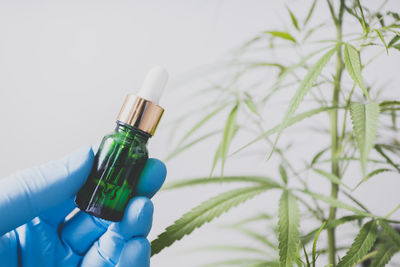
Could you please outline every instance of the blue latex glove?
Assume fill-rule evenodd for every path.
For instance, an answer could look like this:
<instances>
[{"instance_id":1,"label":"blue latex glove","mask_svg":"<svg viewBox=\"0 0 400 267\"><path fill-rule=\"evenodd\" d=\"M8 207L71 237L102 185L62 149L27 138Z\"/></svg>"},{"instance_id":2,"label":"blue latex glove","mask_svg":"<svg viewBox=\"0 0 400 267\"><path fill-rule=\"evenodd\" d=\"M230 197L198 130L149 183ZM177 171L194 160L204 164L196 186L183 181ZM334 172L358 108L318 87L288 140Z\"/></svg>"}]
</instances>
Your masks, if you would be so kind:
<instances>
[{"instance_id":1,"label":"blue latex glove","mask_svg":"<svg viewBox=\"0 0 400 267\"><path fill-rule=\"evenodd\" d=\"M75 208L74 197L79 189L84 183L92 167L94 156L92 149L88 147L77 150L63 159L55 161L27 170L18 172L10 176L0 180L0 266L12 267L17 266L41 267L68 266L94 266L98 267L107 266L127 266L144 267L150 265L150 245L146 237L150 230L152 222L153 206L150 199L158 190L164 181L166 174L165 164L156 159L149 159L146 164L137 187L137 196L130 200L122 222L114 223L100 219L80 211L66 222L65 217Z\"/></svg>"}]
</instances>

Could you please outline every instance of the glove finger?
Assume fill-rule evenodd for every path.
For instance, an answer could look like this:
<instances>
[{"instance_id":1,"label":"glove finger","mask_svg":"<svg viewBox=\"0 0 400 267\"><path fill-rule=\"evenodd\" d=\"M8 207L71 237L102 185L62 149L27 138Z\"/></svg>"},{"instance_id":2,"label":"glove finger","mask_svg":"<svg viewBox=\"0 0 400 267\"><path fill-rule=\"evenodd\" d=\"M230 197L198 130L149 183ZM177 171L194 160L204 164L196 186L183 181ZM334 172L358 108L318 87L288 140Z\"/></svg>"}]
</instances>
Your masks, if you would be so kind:
<instances>
[{"instance_id":1,"label":"glove finger","mask_svg":"<svg viewBox=\"0 0 400 267\"><path fill-rule=\"evenodd\" d=\"M73 211L76 207L75 203L74 202L74 198L72 198L58 205L53 208L49 209L41 215L39 217L48 224L51 225L58 227L62 222L64 222L66 216Z\"/></svg>"},{"instance_id":2,"label":"glove finger","mask_svg":"<svg viewBox=\"0 0 400 267\"><path fill-rule=\"evenodd\" d=\"M43 165L34 168L19 172L0 180L0 214L7 214L7 218L0 218L0 235L23 224L39 215L49 208L53 207L73 197L85 181L92 167L94 156L90 147L85 147L74 152L61 160L53 161Z\"/></svg>"},{"instance_id":3,"label":"glove finger","mask_svg":"<svg viewBox=\"0 0 400 267\"><path fill-rule=\"evenodd\" d=\"M110 262L98 255L96 259L95 258L89 259L84 259L81 264L81 267L130 267L134 266L139 267L150 267L150 258L151 250L149 241L144 237L136 237L126 242L122 250L120 259L116 265Z\"/></svg>"},{"instance_id":4,"label":"glove finger","mask_svg":"<svg viewBox=\"0 0 400 267\"><path fill-rule=\"evenodd\" d=\"M136 237L126 242L118 263L116 266L119 267L129 267L133 266L142 267L150 267L150 261L151 249L149 241L143 237Z\"/></svg>"},{"instance_id":5,"label":"glove finger","mask_svg":"<svg viewBox=\"0 0 400 267\"><path fill-rule=\"evenodd\" d=\"M96 240L106 231L108 227L112 222L101 219L88 214L83 212L78 212L69 220L62 227L60 234L60 238L67 247L71 249L75 254L79 255L83 255Z\"/></svg>"},{"instance_id":6,"label":"glove finger","mask_svg":"<svg viewBox=\"0 0 400 267\"><path fill-rule=\"evenodd\" d=\"M3 265L4 266L18 266L19 261L18 258L18 236L16 232L17 231L12 231L0 236L0 261Z\"/></svg>"},{"instance_id":7,"label":"glove finger","mask_svg":"<svg viewBox=\"0 0 400 267\"><path fill-rule=\"evenodd\" d=\"M94 244L85 255L82 261L82 266L97 266L102 267L111 266L115 266L119 260L125 244L133 236L138 237L147 235L150 230L152 222L153 206L150 200L144 197L137 197L132 200L126 213L122 221L118 223L113 223L108 229Z\"/></svg>"},{"instance_id":8,"label":"glove finger","mask_svg":"<svg viewBox=\"0 0 400 267\"><path fill-rule=\"evenodd\" d=\"M61 237L64 241L67 244L72 248L75 253L82 254L89 249L92 244L96 240L106 231L109 224L105 225L107 221L94 217L83 212L79 212L63 225L61 231ZM142 173L141 174L136 191L136 195L149 197L152 197L162 185L165 179L166 173L166 167L159 159L149 159L146 164ZM130 211L130 208L126 209Z\"/></svg>"},{"instance_id":9,"label":"glove finger","mask_svg":"<svg viewBox=\"0 0 400 267\"><path fill-rule=\"evenodd\" d=\"M153 204L149 198L145 197L135 197L129 202L127 209L121 222L111 224L107 231L112 232L119 234L123 238L127 240L135 236L147 236L151 229L153 216L154 208Z\"/></svg>"},{"instance_id":10,"label":"glove finger","mask_svg":"<svg viewBox=\"0 0 400 267\"><path fill-rule=\"evenodd\" d=\"M59 205L46 211L41 215L40 216L41 219L47 223L59 227L60 223L64 222L66 216L72 212L76 207L76 205L74 201L75 195L74 197ZM101 141L99 141L94 144L90 145L94 155L95 154L96 154L98 150L101 143Z\"/></svg>"},{"instance_id":11,"label":"glove finger","mask_svg":"<svg viewBox=\"0 0 400 267\"><path fill-rule=\"evenodd\" d=\"M148 159L142 172L140 176L139 181L136 188L136 196L145 196L149 198L153 197L163 184L165 180L167 172L166 165L160 160L153 158Z\"/></svg>"}]
</instances>

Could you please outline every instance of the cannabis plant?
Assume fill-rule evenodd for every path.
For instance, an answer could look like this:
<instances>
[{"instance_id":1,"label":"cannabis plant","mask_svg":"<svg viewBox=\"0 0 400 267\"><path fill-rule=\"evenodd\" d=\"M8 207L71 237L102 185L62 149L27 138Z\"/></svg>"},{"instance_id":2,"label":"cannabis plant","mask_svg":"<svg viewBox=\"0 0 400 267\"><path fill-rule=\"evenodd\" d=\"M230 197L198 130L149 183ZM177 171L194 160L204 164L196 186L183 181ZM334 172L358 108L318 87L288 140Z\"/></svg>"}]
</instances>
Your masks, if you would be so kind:
<instances>
[{"instance_id":1,"label":"cannabis plant","mask_svg":"<svg viewBox=\"0 0 400 267\"><path fill-rule=\"evenodd\" d=\"M363 74L378 57L384 59L400 51L400 15L393 10L387 10L383 0L375 11L367 7L360 0L350 1L313 1L306 15L300 16L287 7L290 24L286 29L266 29L232 53L232 59L214 79L211 87L198 92L211 95L199 112L204 116L186 132L170 155L169 160L197 144L206 144L210 138L220 137L220 142L213 156L210 176L177 181L167 184L164 190L213 184L228 184L237 183L239 187L225 192L205 201L178 219L152 242L152 255L156 254L224 213L256 196L274 190L281 192L277 216L265 214L264 206L260 204L260 214L235 223L233 228L265 244L263 248L243 247L232 245L220 248L246 250L253 255L245 259L227 259L215 264L233 266L354 266L358 264L368 264L372 266L385 266L400 249L400 236L396 230L397 221L391 217L400 206L394 203L392 212L382 215L375 214L354 197L354 192L371 179L376 179L384 172L399 173L400 145L398 136L400 101L382 97L382 88L369 83ZM230 176L224 175L224 168L229 159L246 156L263 157L271 170L278 170L270 174ZM317 131L324 136L327 146L323 141L318 152L308 148L294 158L287 155L299 142L299 136L313 136ZM316 128L307 128L309 132L297 134L284 143L279 139L287 134L286 128L294 128L318 117L327 118ZM273 126L265 114L270 114L278 95L287 99L281 121ZM344 224L355 226L354 241L339 247L336 229ZM330 194L312 189L306 177L311 174L330 183ZM255 232L250 225L256 221L261 221L269 225L269 233ZM312 24L316 10L326 11L326 21ZM262 141L270 145L261 155L250 149ZM212 127L211 120L221 121L221 116L225 118L222 129ZM306 231L302 224L305 220L314 227L311 231ZM359 169L359 175L349 174L349 169ZM278 60L292 55L291 62ZM240 134L241 145L235 142ZM326 233L327 239L318 238ZM201 129L207 134L198 135ZM314 141L309 139L309 143L315 146Z\"/></svg>"}]
</instances>

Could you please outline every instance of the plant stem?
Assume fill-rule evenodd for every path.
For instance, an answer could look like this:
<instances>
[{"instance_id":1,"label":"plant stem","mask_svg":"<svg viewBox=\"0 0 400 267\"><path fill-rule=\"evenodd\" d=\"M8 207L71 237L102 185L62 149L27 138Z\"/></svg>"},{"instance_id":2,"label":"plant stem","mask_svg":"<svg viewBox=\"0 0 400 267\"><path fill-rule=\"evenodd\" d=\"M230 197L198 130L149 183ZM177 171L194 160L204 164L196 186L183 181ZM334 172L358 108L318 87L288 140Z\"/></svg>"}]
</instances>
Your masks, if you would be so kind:
<instances>
[{"instance_id":1,"label":"plant stem","mask_svg":"<svg viewBox=\"0 0 400 267\"><path fill-rule=\"evenodd\" d=\"M369 259L373 258L375 255L376 257L376 255L378 251L377 250L373 250L375 251L370 252L360 259L357 264L360 264L364 262Z\"/></svg>"},{"instance_id":2,"label":"plant stem","mask_svg":"<svg viewBox=\"0 0 400 267\"><path fill-rule=\"evenodd\" d=\"M332 101L332 106L339 106L339 96L341 88L341 80L343 69L342 52L341 48L342 36L342 22L344 7L344 0L340 1L339 13L336 18L331 2L327 0L331 12L332 18L335 24L338 46L337 44L336 63L336 71L334 79L334 87ZM331 124L330 130L331 140L331 172L338 177L341 177L340 172L338 158L340 151L340 145L338 135L338 110L336 109L331 112L330 120ZM334 267L336 264L336 251L335 228L328 229L328 253L330 265ZM337 200L339 187L336 183L331 183L331 197ZM336 207L330 206L328 221L336 219Z\"/></svg>"},{"instance_id":3,"label":"plant stem","mask_svg":"<svg viewBox=\"0 0 400 267\"><path fill-rule=\"evenodd\" d=\"M390 218L390 216L394 213L399 209L400 209L400 204L398 204L395 208L386 215L385 218L388 218L386 219Z\"/></svg>"}]
</instances>

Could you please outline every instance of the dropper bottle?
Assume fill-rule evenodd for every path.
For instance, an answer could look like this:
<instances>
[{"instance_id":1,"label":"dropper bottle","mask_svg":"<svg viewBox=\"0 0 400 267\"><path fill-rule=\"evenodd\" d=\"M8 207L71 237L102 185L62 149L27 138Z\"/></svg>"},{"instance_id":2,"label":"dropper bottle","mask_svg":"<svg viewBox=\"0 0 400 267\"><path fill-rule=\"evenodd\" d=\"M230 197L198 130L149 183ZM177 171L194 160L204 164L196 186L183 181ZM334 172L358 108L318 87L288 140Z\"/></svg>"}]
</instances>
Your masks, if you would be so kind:
<instances>
[{"instance_id":1,"label":"dropper bottle","mask_svg":"<svg viewBox=\"0 0 400 267\"><path fill-rule=\"evenodd\" d=\"M169 76L163 67L154 67L147 75L137 95L128 94L117 118L115 130L104 137L96 154L91 172L88 177L86 182L78 192L75 202L81 210L97 217L112 221L118 221L122 220L125 209L130 199L134 196L135 188L141 173L148 158L148 153L146 145L149 138L154 135L157 126L162 116L164 109L158 105L160 97L166 84Z\"/></svg>"}]
</instances>

